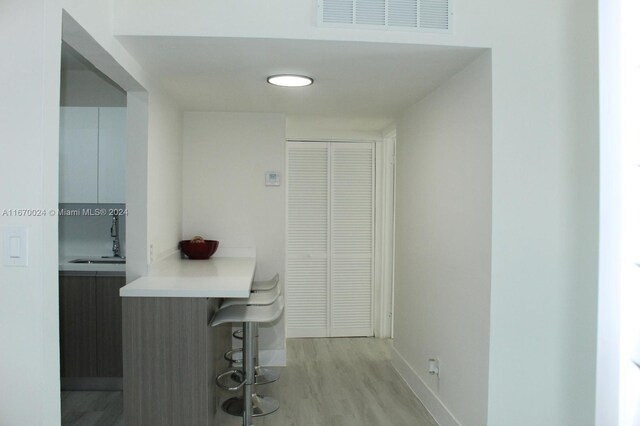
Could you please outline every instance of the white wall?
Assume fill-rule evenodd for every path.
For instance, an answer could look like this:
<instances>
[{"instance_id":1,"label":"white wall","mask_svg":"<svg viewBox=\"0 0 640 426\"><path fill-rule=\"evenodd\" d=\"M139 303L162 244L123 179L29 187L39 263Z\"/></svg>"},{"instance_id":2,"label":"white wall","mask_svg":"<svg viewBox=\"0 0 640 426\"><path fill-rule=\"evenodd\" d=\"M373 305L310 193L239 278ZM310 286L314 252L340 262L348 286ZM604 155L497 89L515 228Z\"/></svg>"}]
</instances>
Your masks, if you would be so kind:
<instances>
[{"instance_id":1,"label":"white wall","mask_svg":"<svg viewBox=\"0 0 640 426\"><path fill-rule=\"evenodd\" d=\"M619 311L620 319L619 370L618 374L619 386L619 420L622 425L640 425L640 312L638 308L640 301L640 270L639 266L640 240L640 224L637 219L640 215L640 201L637 196L640 191L640 175L639 171L640 157L640 123L637 118L640 107L640 53L635 42L640 38L640 29L637 24L640 17L640 5L637 1L622 0L620 20L620 109L620 137L619 142L620 154L618 166L621 178L620 193L621 197L620 250L620 290ZM610 283L603 282L604 287Z\"/></svg>"},{"instance_id":2,"label":"white wall","mask_svg":"<svg viewBox=\"0 0 640 426\"><path fill-rule=\"evenodd\" d=\"M161 3L156 0L115 0L115 21L114 32L119 35L170 35L232 37L269 37L291 39L342 40L366 40L370 41L419 43L428 40L435 44L459 44L469 46L485 47L493 33L490 23L501 20L495 12L497 4L505 0L483 0L467 1L459 0L454 3L454 35L419 31L384 31L325 27L317 25L317 0L276 0L269 2L256 2L249 0L239 0L232 2L201 0L185 0L179 3Z\"/></svg>"},{"instance_id":3,"label":"white wall","mask_svg":"<svg viewBox=\"0 0 640 426\"><path fill-rule=\"evenodd\" d=\"M554 2L497 2L503 20L496 23L496 35L501 34L493 50L493 189L491 327L488 425L510 426L514 424L560 426L594 424L598 255L598 150L597 5L595 1L566 0ZM544 30L539 30L539 22L545 22Z\"/></svg>"},{"instance_id":4,"label":"white wall","mask_svg":"<svg viewBox=\"0 0 640 426\"><path fill-rule=\"evenodd\" d=\"M640 161L640 123L637 116L640 109L640 55L636 42L640 36L637 23L640 18L640 3L631 0L601 2L600 38L602 54L600 58L601 74L600 85L601 103L601 234L600 268L601 284L599 296L598 376L597 425L636 425L640 424L640 331L640 298L638 256L640 249L640 203L638 196L640 185L638 165Z\"/></svg>"},{"instance_id":5,"label":"white wall","mask_svg":"<svg viewBox=\"0 0 640 426\"><path fill-rule=\"evenodd\" d=\"M0 209L58 209L58 140L59 126L62 2L54 0L25 2L8 0L3 2L0 17L0 32L4 41L0 46L3 57L12 59L0 71L3 80L11 83L5 89L0 105L3 119L0 128L0 176L3 184L0 188ZM27 226L29 235L29 265L25 267L7 267L0 265L0 381L4 387L0 401L0 424L9 426L36 425L55 425L60 423L59 340L58 319L58 218L54 216L36 217L21 217L0 215L0 228L11 226ZM64 2L64 7L97 42L98 50L91 43L84 45L86 53L109 59L113 74L102 69L109 61L94 64L127 90L147 90L150 94L151 135L179 144L179 113L161 115L164 121L154 119L157 111L175 109L171 100L164 97L150 79L111 34L112 0L88 2L70 0ZM149 193L165 190L150 183ZM174 167L179 170L181 161L177 158ZM145 229L142 249L147 245ZM168 229L169 233L179 234L176 230ZM146 164L146 150L142 158ZM179 205L180 196L174 202ZM173 226L179 227L178 219Z\"/></svg>"},{"instance_id":6,"label":"white wall","mask_svg":"<svg viewBox=\"0 0 640 426\"><path fill-rule=\"evenodd\" d=\"M597 0L561 0L545 2L516 2L509 0L456 0L453 34L332 29L315 26L315 0L281 0L264 4L244 0L230 3L195 0L169 3L146 0L104 0L91 2L67 0L64 6L118 62L144 85L150 80L111 34L166 34L277 37L417 43L492 47L493 152L492 265L488 425L576 425L592 424L594 416L597 278L598 193ZM2 201L55 194L54 151L44 156L35 146L57 136L57 126L49 113L50 97L39 92L44 86L49 94L52 80L59 79L59 63L53 68L51 54L59 60L55 1L38 3L8 2L3 3L3 40L20 40L15 44L4 43L5 57L22 58L28 71L18 75L5 69L6 81L16 82L10 95L2 98L12 113L28 111L6 125L7 140L28 140L18 150L12 145L7 158L49 158L33 175L17 168L18 160L5 170L15 182L15 172L24 177L21 194L2 192ZM44 336L28 342L32 354L56 334L55 315L37 321L14 308L33 300L27 286L2 299L2 314L11 318L12 327L1 331L12 336ZM41 264L27 270L35 280L23 276L1 281L35 285L47 310L56 305L54 263ZM42 233L46 240L46 263L55 251L55 225L47 223ZM23 414L23 398L5 399L10 415L38 416L46 411ZM20 127L29 116L46 123L39 139L37 126ZM23 365L18 348L6 354L10 365ZM50 391L58 382L50 376L41 383ZM51 357L36 364L49 374ZM34 105L44 105L45 113L36 117ZM538 366L542 358L544 369L521 367ZM117 20L111 22L114 4ZM163 189L150 186L151 192Z\"/></svg>"},{"instance_id":7,"label":"white wall","mask_svg":"<svg viewBox=\"0 0 640 426\"><path fill-rule=\"evenodd\" d=\"M59 100L60 44L60 9L58 1L19 1L3 1L0 16L0 53L3 58L12 58L0 68L0 79L6 82L0 102L0 141L0 232L8 226L22 226L28 228L28 267L7 267L0 263L0 382L3 388L0 400L0 424L8 426L59 424L60 420L57 261L58 219L54 215L23 217L1 214L6 209L57 209L58 187L57 177Z\"/></svg>"},{"instance_id":8,"label":"white wall","mask_svg":"<svg viewBox=\"0 0 640 426\"><path fill-rule=\"evenodd\" d=\"M600 284L598 299L598 345L597 368L596 426L622 425L626 423L619 423L620 414L621 330L621 270L629 270L623 267L621 259L623 233L622 228L622 189L623 163L622 146L620 138L620 113L621 107L620 72L621 65L620 20L621 0L601 0L599 12L600 68L600 252L599 266ZM636 158L628 157L628 163L634 163ZM633 184L630 191L635 191ZM635 398L632 403L637 406Z\"/></svg>"},{"instance_id":9,"label":"white wall","mask_svg":"<svg viewBox=\"0 0 640 426\"><path fill-rule=\"evenodd\" d=\"M166 96L147 71L141 68L112 34L113 1L109 0L88 3L80 0L65 0L64 8L71 18L66 20L65 41L113 81L128 92L128 146L127 205L129 212L127 235L128 244L127 279L131 280L146 273L147 264L152 262L149 245L153 245L154 261L176 249L181 233L181 157L182 113L173 100Z\"/></svg>"},{"instance_id":10,"label":"white wall","mask_svg":"<svg viewBox=\"0 0 640 426\"><path fill-rule=\"evenodd\" d=\"M286 137L290 140L365 140L370 141L382 139L382 131L392 125L387 120L358 118L351 118L331 116L299 115L287 115L286 120Z\"/></svg>"},{"instance_id":11,"label":"white wall","mask_svg":"<svg viewBox=\"0 0 640 426\"><path fill-rule=\"evenodd\" d=\"M129 212L127 219L127 252L126 273L128 282L146 274L150 263L149 248L149 219L148 199L149 187L148 183L149 165L148 157L149 147L149 120L150 110L149 93L144 91L128 91L127 96L127 161L126 192L127 208Z\"/></svg>"},{"instance_id":12,"label":"white wall","mask_svg":"<svg viewBox=\"0 0 640 426\"><path fill-rule=\"evenodd\" d=\"M115 33L125 35L195 35L374 41L491 47L492 53L493 150L492 155L492 249L490 367L488 425L580 425L594 423L598 230L598 189L597 0L518 1L506 0L456 0L452 34L435 34L427 32L336 29L316 26L316 0L279 0L263 4L245 0L226 2L195 0L169 4L146 0L115 0ZM544 369L522 367L537 365L544 359Z\"/></svg>"},{"instance_id":13,"label":"white wall","mask_svg":"<svg viewBox=\"0 0 640 426\"><path fill-rule=\"evenodd\" d=\"M284 279L285 247L285 116L281 114L185 112L184 117L183 177L183 238L188 239L195 235L220 241L220 246L233 248L252 247L257 248L257 261L256 280L267 280L277 273ZM284 318L276 324L261 331L260 351L275 350L274 356L283 357L284 341ZM280 171L282 185L278 187L266 187L264 174L268 171ZM282 363L284 359L280 358L270 362Z\"/></svg>"},{"instance_id":14,"label":"white wall","mask_svg":"<svg viewBox=\"0 0 640 426\"><path fill-rule=\"evenodd\" d=\"M153 258L148 259L152 262L156 261L176 250L182 235L182 215L183 207L181 203L182 197L182 113L172 103L168 103L151 92L149 99L148 171L148 220L149 244L153 245Z\"/></svg>"},{"instance_id":15,"label":"white wall","mask_svg":"<svg viewBox=\"0 0 640 426\"><path fill-rule=\"evenodd\" d=\"M398 353L394 363L402 363L403 357L432 394L464 425L485 425L487 420L490 291L491 281L491 54L487 52L416 105L404 112L398 122L396 160L397 168L394 348ZM427 374L428 358L439 358L441 366L440 378ZM451 424L437 414L443 409L435 408L431 411L442 424ZM402 371L405 366L399 365L398 370Z\"/></svg>"}]
</instances>

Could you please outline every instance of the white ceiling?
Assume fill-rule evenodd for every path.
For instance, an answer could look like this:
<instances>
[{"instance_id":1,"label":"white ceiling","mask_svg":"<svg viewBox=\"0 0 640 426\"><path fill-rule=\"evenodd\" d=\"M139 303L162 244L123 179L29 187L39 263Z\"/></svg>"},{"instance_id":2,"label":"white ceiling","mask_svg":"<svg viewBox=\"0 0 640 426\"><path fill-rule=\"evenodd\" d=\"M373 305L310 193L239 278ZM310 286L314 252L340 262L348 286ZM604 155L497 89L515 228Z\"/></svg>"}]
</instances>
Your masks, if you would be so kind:
<instances>
[{"instance_id":1,"label":"white ceiling","mask_svg":"<svg viewBox=\"0 0 640 426\"><path fill-rule=\"evenodd\" d=\"M236 111L251 112L277 112L290 114L377 118L385 121L419 100L453 74L464 67L481 53L481 49L376 43L270 39L177 37L121 37L120 40L138 62L163 84L169 94L186 110ZM279 88L266 83L267 75L291 73L308 75L315 79L315 84L306 88Z\"/></svg>"}]
</instances>

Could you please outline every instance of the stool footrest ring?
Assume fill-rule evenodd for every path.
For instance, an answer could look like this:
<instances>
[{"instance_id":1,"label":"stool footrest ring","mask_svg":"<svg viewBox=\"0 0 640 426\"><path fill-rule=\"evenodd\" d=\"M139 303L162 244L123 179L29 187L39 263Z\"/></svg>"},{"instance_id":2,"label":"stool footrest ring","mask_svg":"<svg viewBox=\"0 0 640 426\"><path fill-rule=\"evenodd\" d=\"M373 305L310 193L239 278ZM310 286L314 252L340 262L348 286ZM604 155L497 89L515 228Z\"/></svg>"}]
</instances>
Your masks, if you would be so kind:
<instances>
[{"instance_id":1,"label":"stool footrest ring","mask_svg":"<svg viewBox=\"0 0 640 426\"><path fill-rule=\"evenodd\" d=\"M233 338L235 338L239 340L243 340L243 331L242 329L238 329L232 333ZM257 335L258 337L258 334Z\"/></svg>"},{"instance_id":2,"label":"stool footrest ring","mask_svg":"<svg viewBox=\"0 0 640 426\"><path fill-rule=\"evenodd\" d=\"M216 384L220 387L229 391L236 391L242 388L246 382L246 378L244 378L244 374L242 370L233 369L222 373L216 377ZM238 376L243 378L240 382L237 382L232 378L233 381L237 383L237 385L233 386L226 384L222 382L223 379L230 376L234 376L238 377Z\"/></svg>"},{"instance_id":3,"label":"stool footrest ring","mask_svg":"<svg viewBox=\"0 0 640 426\"><path fill-rule=\"evenodd\" d=\"M242 361L242 356L238 358L234 358L233 355L238 353L242 355L243 351L243 349L241 348L236 348L225 352L224 357L225 360L232 363L241 363Z\"/></svg>"},{"instance_id":4,"label":"stool footrest ring","mask_svg":"<svg viewBox=\"0 0 640 426\"><path fill-rule=\"evenodd\" d=\"M277 371L270 368L259 366L255 366L255 375L254 384L257 386L271 383L279 380L280 376ZM245 380L244 374L242 374L241 370L235 370L239 372L230 374L230 379L235 383L239 383Z\"/></svg>"}]
</instances>

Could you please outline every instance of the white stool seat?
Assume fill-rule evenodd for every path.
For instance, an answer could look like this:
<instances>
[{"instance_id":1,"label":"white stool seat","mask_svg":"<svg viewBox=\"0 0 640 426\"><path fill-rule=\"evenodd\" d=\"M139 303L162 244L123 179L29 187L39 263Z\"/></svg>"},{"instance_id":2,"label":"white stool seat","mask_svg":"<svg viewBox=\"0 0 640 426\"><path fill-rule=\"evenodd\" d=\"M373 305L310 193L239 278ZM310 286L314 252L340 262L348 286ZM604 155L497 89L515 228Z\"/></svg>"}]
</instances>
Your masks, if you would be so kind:
<instances>
[{"instance_id":1,"label":"white stool seat","mask_svg":"<svg viewBox=\"0 0 640 426\"><path fill-rule=\"evenodd\" d=\"M214 327L220 324L232 322L251 322L266 323L274 321L280 317L284 308L283 296L279 295L272 304L263 306L259 305L232 305L219 309L215 314L209 325Z\"/></svg>"},{"instance_id":2,"label":"white stool seat","mask_svg":"<svg viewBox=\"0 0 640 426\"><path fill-rule=\"evenodd\" d=\"M268 291L274 288L279 282L279 275L277 272L272 279L267 281L253 281L251 288L251 292L257 292Z\"/></svg>"},{"instance_id":3,"label":"white stool seat","mask_svg":"<svg viewBox=\"0 0 640 426\"><path fill-rule=\"evenodd\" d=\"M276 286L271 289L267 291L253 292L251 293L249 298L228 298L224 300L220 307L221 309L225 308L229 306L238 305L269 305L273 304L281 293L280 285L276 282Z\"/></svg>"}]
</instances>

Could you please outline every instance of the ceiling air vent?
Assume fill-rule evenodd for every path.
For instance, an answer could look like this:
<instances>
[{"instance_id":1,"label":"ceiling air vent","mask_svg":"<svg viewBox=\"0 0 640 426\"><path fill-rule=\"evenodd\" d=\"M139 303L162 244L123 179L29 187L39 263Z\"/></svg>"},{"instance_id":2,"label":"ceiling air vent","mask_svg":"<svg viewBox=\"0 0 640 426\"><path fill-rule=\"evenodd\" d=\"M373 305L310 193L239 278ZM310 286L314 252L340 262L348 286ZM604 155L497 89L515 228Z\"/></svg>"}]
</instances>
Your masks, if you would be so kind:
<instances>
[{"instance_id":1,"label":"ceiling air vent","mask_svg":"<svg viewBox=\"0 0 640 426\"><path fill-rule=\"evenodd\" d=\"M319 10L319 21L322 25L346 27L380 27L394 29L418 29L449 32L450 28L450 18L451 14L449 0L318 0Z\"/></svg>"}]
</instances>

